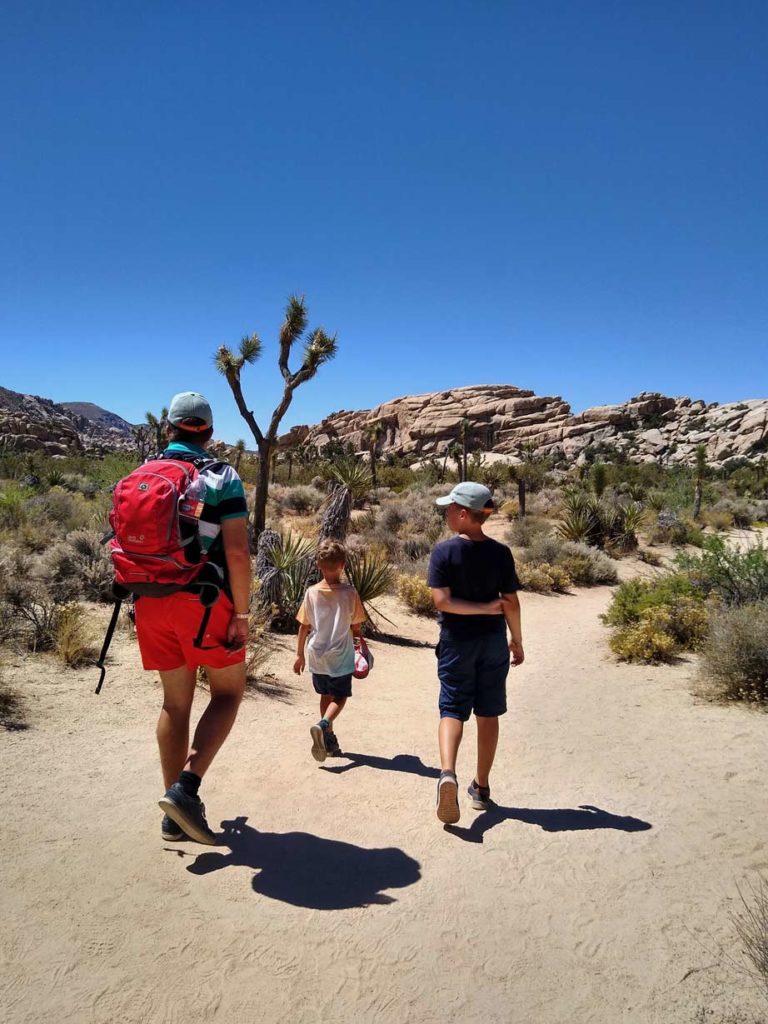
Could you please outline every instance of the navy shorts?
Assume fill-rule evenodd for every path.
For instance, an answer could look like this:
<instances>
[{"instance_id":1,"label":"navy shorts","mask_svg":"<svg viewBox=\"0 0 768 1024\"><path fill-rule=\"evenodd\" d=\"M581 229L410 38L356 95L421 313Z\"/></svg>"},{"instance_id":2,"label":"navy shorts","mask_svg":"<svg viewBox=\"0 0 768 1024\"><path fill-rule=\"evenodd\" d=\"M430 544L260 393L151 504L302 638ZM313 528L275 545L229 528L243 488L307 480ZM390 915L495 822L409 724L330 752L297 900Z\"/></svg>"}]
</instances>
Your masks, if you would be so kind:
<instances>
[{"instance_id":1,"label":"navy shorts","mask_svg":"<svg viewBox=\"0 0 768 1024\"><path fill-rule=\"evenodd\" d=\"M441 638L436 649L440 686L439 707L441 717L448 717L466 721L472 712L481 717L496 717L506 713L506 681L510 664L510 655L505 631L462 640Z\"/></svg>"},{"instance_id":2,"label":"navy shorts","mask_svg":"<svg viewBox=\"0 0 768 1024\"><path fill-rule=\"evenodd\" d=\"M319 694L342 698L352 697L352 673L336 677L324 674L312 673L312 679L315 691Z\"/></svg>"}]
</instances>

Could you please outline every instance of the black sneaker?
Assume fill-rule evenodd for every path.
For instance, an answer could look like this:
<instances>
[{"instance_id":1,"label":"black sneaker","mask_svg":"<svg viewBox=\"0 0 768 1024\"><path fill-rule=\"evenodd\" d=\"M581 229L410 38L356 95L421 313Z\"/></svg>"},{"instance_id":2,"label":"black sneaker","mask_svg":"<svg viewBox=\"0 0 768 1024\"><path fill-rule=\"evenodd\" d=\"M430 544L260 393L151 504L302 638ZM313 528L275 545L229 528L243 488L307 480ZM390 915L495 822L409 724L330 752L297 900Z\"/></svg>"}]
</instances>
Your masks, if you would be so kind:
<instances>
[{"instance_id":1,"label":"black sneaker","mask_svg":"<svg viewBox=\"0 0 768 1024\"><path fill-rule=\"evenodd\" d=\"M188 838L182 829L166 814L162 819L161 828L162 837L164 841L182 841Z\"/></svg>"},{"instance_id":2,"label":"black sneaker","mask_svg":"<svg viewBox=\"0 0 768 1024\"><path fill-rule=\"evenodd\" d=\"M326 729L325 736L325 743L326 751L328 756L343 756L338 740L334 732Z\"/></svg>"},{"instance_id":3,"label":"black sneaker","mask_svg":"<svg viewBox=\"0 0 768 1024\"><path fill-rule=\"evenodd\" d=\"M205 807L199 797L193 797L186 793L179 783L174 783L159 802L160 807L183 831L190 838L202 844L211 845L216 845L216 837L208 825L205 815Z\"/></svg>"},{"instance_id":4,"label":"black sneaker","mask_svg":"<svg viewBox=\"0 0 768 1024\"><path fill-rule=\"evenodd\" d=\"M312 740L312 746L311 751L312 755L316 761L323 762L326 758L327 754L326 743L326 736L327 728L319 722L310 727L310 733Z\"/></svg>"}]
</instances>

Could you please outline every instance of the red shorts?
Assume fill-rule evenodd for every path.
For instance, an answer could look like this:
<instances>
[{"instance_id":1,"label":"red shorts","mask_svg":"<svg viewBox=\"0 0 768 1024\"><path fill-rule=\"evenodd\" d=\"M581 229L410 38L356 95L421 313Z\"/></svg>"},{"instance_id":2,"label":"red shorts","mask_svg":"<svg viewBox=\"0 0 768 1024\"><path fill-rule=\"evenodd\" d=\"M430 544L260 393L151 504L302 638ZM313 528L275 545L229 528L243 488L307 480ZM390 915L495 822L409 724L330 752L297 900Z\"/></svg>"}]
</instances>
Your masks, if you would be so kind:
<instances>
[{"instance_id":1,"label":"red shorts","mask_svg":"<svg viewBox=\"0 0 768 1024\"><path fill-rule=\"evenodd\" d=\"M194 647L193 641L198 632L204 610L197 594L181 592L164 597L139 597L135 603L135 624L144 670L170 671L185 665L192 670L201 665L221 669L245 660L245 647L231 651L225 645L233 608L232 601L223 593L213 607L201 649Z\"/></svg>"}]
</instances>

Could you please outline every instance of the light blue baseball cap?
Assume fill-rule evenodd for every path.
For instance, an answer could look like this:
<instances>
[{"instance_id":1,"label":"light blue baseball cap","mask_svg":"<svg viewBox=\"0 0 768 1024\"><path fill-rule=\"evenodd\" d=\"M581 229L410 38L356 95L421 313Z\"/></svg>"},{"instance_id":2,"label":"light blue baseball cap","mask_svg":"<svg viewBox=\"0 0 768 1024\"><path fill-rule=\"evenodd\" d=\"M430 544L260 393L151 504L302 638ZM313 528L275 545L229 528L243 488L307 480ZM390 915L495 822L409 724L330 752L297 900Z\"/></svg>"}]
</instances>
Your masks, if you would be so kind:
<instances>
[{"instance_id":1,"label":"light blue baseball cap","mask_svg":"<svg viewBox=\"0 0 768 1024\"><path fill-rule=\"evenodd\" d=\"M448 496L437 498L435 503L439 506L447 506L451 504L456 504L474 511L484 511L490 513L495 508L491 492L486 486L475 482L466 481L457 484Z\"/></svg>"}]
</instances>

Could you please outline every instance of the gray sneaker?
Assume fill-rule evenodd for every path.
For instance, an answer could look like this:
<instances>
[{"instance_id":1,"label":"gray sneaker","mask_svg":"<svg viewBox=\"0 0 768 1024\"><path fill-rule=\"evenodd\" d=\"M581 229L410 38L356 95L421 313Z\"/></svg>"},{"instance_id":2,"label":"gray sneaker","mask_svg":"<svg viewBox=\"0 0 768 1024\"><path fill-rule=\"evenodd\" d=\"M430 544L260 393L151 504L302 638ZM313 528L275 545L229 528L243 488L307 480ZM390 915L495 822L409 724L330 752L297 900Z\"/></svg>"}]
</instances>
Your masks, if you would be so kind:
<instances>
[{"instance_id":1,"label":"gray sneaker","mask_svg":"<svg viewBox=\"0 0 768 1024\"><path fill-rule=\"evenodd\" d=\"M312 738L312 746L311 751L312 755L316 761L321 762L325 760L327 755L326 740L326 728L319 722L310 727L310 734Z\"/></svg>"},{"instance_id":2,"label":"gray sneaker","mask_svg":"<svg viewBox=\"0 0 768 1024\"><path fill-rule=\"evenodd\" d=\"M162 819L161 828L161 833L163 841L170 841L174 842L186 840L188 838L181 828L166 814Z\"/></svg>"},{"instance_id":3,"label":"gray sneaker","mask_svg":"<svg viewBox=\"0 0 768 1024\"><path fill-rule=\"evenodd\" d=\"M458 785L455 773L451 771L441 771L437 786L437 802L436 813L439 820L445 824L456 824L460 819L460 809L458 801Z\"/></svg>"},{"instance_id":4,"label":"gray sneaker","mask_svg":"<svg viewBox=\"0 0 768 1024\"><path fill-rule=\"evenodd\" d=\"M205 815L205 807L199 797L192 797L185 792L179 783L174 783L159 802L160 807L183 831L189 838L206 845L216 845L216 837L208 825Z\"/></svg>"},{"instance_id":5,"label":"gray sneaker","mask_svg":"<svg viewBox=\"0 0 768 1024\"><path fill-rule=\"evenodd\" d=\"M490 787L479 787L474 778L467 791L470 798L473 809L480 810L487 810L490 805Z\"/></svg>"}]
</instances>

